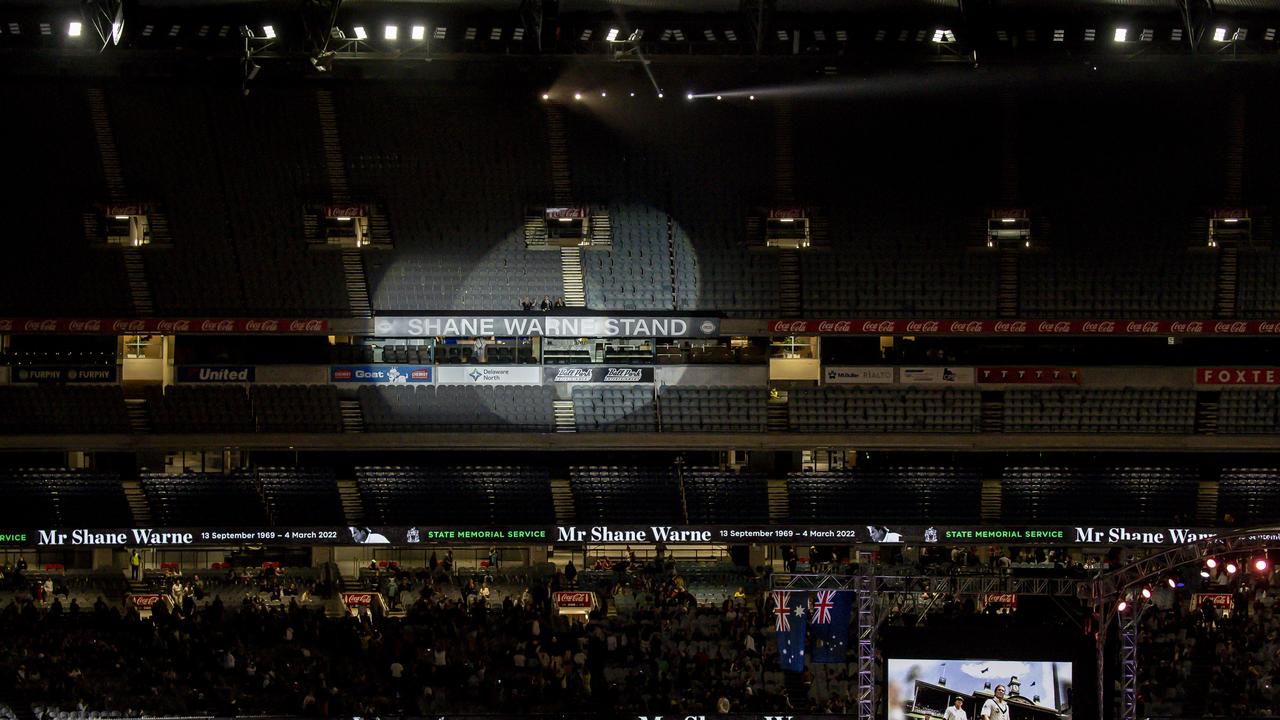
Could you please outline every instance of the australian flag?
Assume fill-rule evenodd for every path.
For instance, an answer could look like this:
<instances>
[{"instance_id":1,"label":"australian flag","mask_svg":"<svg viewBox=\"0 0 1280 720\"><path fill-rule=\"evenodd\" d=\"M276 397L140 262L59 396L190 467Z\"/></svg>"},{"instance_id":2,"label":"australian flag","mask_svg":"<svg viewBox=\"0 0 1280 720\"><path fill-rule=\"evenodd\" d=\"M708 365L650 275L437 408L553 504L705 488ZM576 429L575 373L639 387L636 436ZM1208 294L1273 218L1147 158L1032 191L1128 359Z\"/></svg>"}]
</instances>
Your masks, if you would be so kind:
<instances>
[{"instance_id":1,"label":"australian flag","mask_svg":"<svg viewBox=\"0 0 1280 720\"><path fill-rule=\"evenodd\" d=\"M851 617L853 593L848 591L820 590L814 594L811 621L811 634L813 641L813 663L843 663L847 661L848 636Z\"/></svg>"},{"instance_id":2,"label":"australian flag","mask_svg":"<svg viewBox=\"0 0 1280 720\"><path fill-rule=\"evenodd\" d=\"M808 613L806 606L806 593L791 591L773 591L775 627L779 653L779 661L782 671L802 672L804 668L806 618Z\"/></svg>"}]
</instances>

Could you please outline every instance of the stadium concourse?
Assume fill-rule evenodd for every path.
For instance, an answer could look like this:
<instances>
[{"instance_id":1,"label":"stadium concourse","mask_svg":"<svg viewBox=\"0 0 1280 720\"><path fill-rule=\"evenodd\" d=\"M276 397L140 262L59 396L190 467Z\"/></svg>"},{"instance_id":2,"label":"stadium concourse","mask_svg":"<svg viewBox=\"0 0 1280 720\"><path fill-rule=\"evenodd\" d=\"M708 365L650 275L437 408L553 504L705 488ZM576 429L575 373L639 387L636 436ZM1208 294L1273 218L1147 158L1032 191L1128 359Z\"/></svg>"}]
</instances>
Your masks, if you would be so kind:
<instances>
[{"instance_id":1,"label":"stadium concourse","mask_svg":"<svg viewBox=\"0 0 1280 720\"><path fill-rule=\"evenodd\" d=\"M1270 2L788 2L709 0L393 3L54 2L0 6L0 127L11 172L0 199L6 231L0 274L0 719L128 717L749 718L1188 720L1276 716L1280 622L1274 600L1280 528L1280 326L1278 9Z\"/></svg>"}]
</instances>

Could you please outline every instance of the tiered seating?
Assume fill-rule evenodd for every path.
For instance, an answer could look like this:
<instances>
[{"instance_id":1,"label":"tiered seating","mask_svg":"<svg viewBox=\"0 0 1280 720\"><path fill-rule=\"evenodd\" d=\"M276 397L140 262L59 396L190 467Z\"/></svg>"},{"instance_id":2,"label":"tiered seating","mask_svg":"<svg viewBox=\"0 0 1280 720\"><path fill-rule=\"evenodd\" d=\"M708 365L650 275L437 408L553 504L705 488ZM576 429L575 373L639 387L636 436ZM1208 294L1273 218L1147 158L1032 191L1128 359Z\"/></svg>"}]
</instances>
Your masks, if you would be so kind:
<instances>
[{"instance_id":1,"label":"tiered seating","mask_svg":"<svg viewBox=\"0 0 1280 720\"><path fill-rule=\"evenodd\" d=\"M392 386L365 386L360 387L358 394L366 426L371 431L389 432L404 431L482 431L549 432L555 428L551 403L553 390L550 386L456 386L452 385Z\"/></svg>"},{"instance_id":2,"label":"tiered seating","mask_svg":"<svg viewBox=\"0 0 1280 720\"><path fill-rule=\"evenodd\" d=\"M758 473L724 471L716 468L689 468L683 475L685 499L689 522L693 524L765 524L769 523L768 484L766 476Z\"/></svg>"},{"instance_id":3,"label":"tiered seating","mask_svg":"<svg viewBox=\"0 0 1280 720\"><path fill-rule=\"evenodd\" d=\"M198 473L175 475L144 471L139 477L156 525L175 527L216 526L221 525L235 527L265 524L267 520L266 508L252 473L248 472L226 475Z\"/></svg>"},{"instance_id":4,"label":"tiered seating","mask_svg":"<svg viewBox=\"0 0 1280 720\"><path fill-rule=\"evenodd\" d=\"M1270 467L1264 468L1226 468L1221 472L1218 493L1218 510L1221 517L1232 516L1237 525L1244 527L1280 521L1280 468Z\"/></svg>"},{"instance_id":5,"label":"tiered seating","mask_svg":"<svg viewBox=\"0 0 1280 720\"><path fill-rule=\"evenodd\" d=\"M674 470L668 467L602 466L579 466L570 468L570 481L575 502L576 516L582 522L596 524L610 523L631 524L656 523L682 523L684 519L681 511L679 485Z\"/></svg>"},{"instance_id":6,"label":"tiered seating","mask_svg":"<svg viewBox=\"0 0 1280 720\"><path fill-rule=\"evenodd\" d=\"M544 119L538 106L472 97L440 98L432 88L413 86L370 88L336 89L334 97L350 182L385 203L394 236L395 252L366 256L373 309L379 312L424 310L519 311L521 296L563 295L558 252L524 249L523 224L525 205L550 200L548 155L545 149ZM483 141L477 141L477 128L484 128ZM429 137L423 138L423 128L430 128Z\"/></svg>"},{"instance_id":7,"label":"tiered seating","mask_svg":"<svg viewBox=\"0 0 1280 720\"><path fill-rule=\"evenodd\" d=\"M809 316L924 317L995 317L997 297L997 256L993 253L967 253L965 238L954 231L963 229L952 217L923 218L897 216L880 220L861 218L856 222L841 211L831 218L831 251L802 254L804 306ZM939 229L953 229L952 235Z\"/></svg>"},{"instance_id":8,"label":"tiered seating","mask_svg":"<svg viewBox=\"0 0 1280 720\"><path fill-rule=\"evenodd\" d=\"M116 385L89 386L0 386L0 434L59 433L79 433L92 434L129 432L129 424L121 387Z\"/></svg>"},{"instance_id":9,"label":"tiered seating","mask_svg":"<svg viewBox=\"0 0 1280 720\"><path fill-rule=\"evenodd\" d=\"M153 430L166 433L253 432L254 422L248 395L243 387L210 387L174 385L163 389L153 386L146 387L147 405Z\"/></svg>"},{"instance_id":10,"label":"tiered seating","mask_svg":"<svg viewBox=\"0 0 1280 720\"><path fill-rule=\"evenodd\" d=\"M112 473L62 469L21 469L0 471L0 495L5 499L0 505L0 524L10 527L129 527L132 523L132 518L119 476Z\"/></svg>"},{"instance_id":11,"label":"tiered seating","mask_svg":"<svg viewBox=\"0 0 1280 720\"><path fill-rule=\"evenodd\" d=\"M657 427L652 386L618 386L575 385L572 391L576 429L581 432L655 432Z\"/></svg>"},{"instance_id":12,"label":"tiered seating","mask_svg":"<svg viewBox=\"0 0 1280 720\"><path fill-rule=\"evenodd\" d=\"M1002 479L1002 511L1006 522L1044 523L1061 522L1105 522L1123 518L1126 522L1158 525L1172 522L1175 516L1193 517L1196 507L1199 477L1195 471L1187 468L1123 467L1093 469L1050 467L1010 467L1004 471Z\"/></svg>"},{"instance_id":13,"label":"tiered seating","mask_svg":"<svg viewBox=\"0 0 1280 720\"><path fill-rule=\"evenodd\" d=\"M517 524L554 522L549 473L543 468L504 466L449 466L445 467L358 467L355 472L367 520L371 523L400 524L434 523L449 526L499 526Z\"/></svg>"},{"instance_id":14,"label":"tiered seating","mask_svg":"<svg viewBox=\"0 0 1280 720\"><path fill-rule=\"evenodd\" d=\"M283 526L321 526L328 525L341 526L346 524L334 474L331 469L317 469L274 467L261 467L256 473L273 524Z\"/></svg>"},{"instance_id":15,"label":"tiered seating","mask_svg":"<svg viewBox=\"0 0 1280 720\"><path fill-rule=\"evenodd\" d=\"M977 432L980 427L981 404L980 395L976 390L949 388L940 389L894 388L842 388L829 387L818 389L800 389L789 391L789 424L792 431L809 432Z\"/></svg>"},{"instance_id":16,"label":"tiered seating","mask_svg":"<svg viewBox=\"0 0 1280 720\"><path fill-rule=\"evenodd\" d=\"M10 139L7 160L11 167L23 169L21 176L7 186L0 203L6 226L5 266L0 284L0 305L4 316L55 317L91 312L103 317L133 314L123 260L118 250L90 248L81 219L87 207L107 199L84 87L81 83L31 82L6 83L6 110L0 118L0 132Z\"/></svg>"},{"instance_id":17,"label":"tiered seating","mask_svg":"<svg viewBox=\"0 0 1280 720\"><path fill-rule=\"evenodd\" d=\"M1109 228L1096 228L1082 222L1078 227L1067 229L1061 236L1073 239L1065 248L1054 247L1049 253L1025 253L1021 258L1021 310L1027 317L1110 318L1203 318L1212 316L1217 256L1206 252L1189 252L1166 238L1178 237L1177 227L1163 229L1135 228L1132 234Z\"/></svg>"},{"instance_id":18,"label":"tiered seating","mask_svg":"<svg viewBox=\"0 0 1280 720\"><path fill-rule=\"evenodd\" d=\"M250 397L257 429L264 432L342 432L341 410L336 387L329 385L255 385L250 387Z\"/></svg>"},{"instance_id":19,"label":"tiered seating","mask_svg":"<svg viewBox=\"0 0 1280 720\"><path fill-rule=\"evenodd\" d=\"M659 393L663 431L672 432L765 432L767 423L768 390L762 388L696 387L684 386L663 386Z\"/></svg>"},{"instance_id":20,"label":"tiered seating","mask_svg":"<svg viewBox=\"0 0 1280 720\"><path fill-rule=\"evenodd\" d=\"M981 485L977 472L949 467L896 467L879 469L791 473L788 477L790 517L793 522L852 524L857 522L890 523L953 522L974 523L980 515Z\"/></svg>"},{"instance_id":21,"label":"tiered seating","mask_svg":"<svg viewBox=\"0 0 1280 720\"><path fill-rule=\"evenodd\" d=\"M1191 433L1194 429L1196 402L1195 392L1191 390L1125 388L1082 390L1076 389L1010 390L1004 396L1004 428L1006 432L1062 432Z\"/></svg>"},{"instance_id":22,"label":"tiered seating","mask_svg":"<svg viewBox=\"0 0 1280 720\"><path fill-rule=\"evenodd\" d=\"M1239 317L1273 319L1280 315L1280 256L1274 252L1259 252L1242 249L1238 259L1239 274L1237 302L1237 310Z\"/></svg>"},{"instance_id":23,"label":"tiered seating","mask_svg":"<svg viewBox=\"0 0 1280 720\"><path fill-rule=\"evenodd\" d=\"M1241 389L1231 389L1222 391L1219 404L1218 432L1234 434L1271 434L1280 432L1280 393L1273 390Z\"/></svg>"}]
</instances>

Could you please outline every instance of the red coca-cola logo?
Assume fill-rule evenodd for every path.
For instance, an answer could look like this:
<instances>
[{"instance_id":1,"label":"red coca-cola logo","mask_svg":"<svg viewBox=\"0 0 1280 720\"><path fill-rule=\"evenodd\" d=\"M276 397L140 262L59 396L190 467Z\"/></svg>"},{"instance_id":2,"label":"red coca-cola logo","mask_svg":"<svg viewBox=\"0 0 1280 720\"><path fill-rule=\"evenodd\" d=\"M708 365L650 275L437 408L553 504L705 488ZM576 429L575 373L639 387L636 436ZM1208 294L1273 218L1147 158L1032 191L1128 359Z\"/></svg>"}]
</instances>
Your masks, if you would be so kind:
<instances>
[{"instance_id":1,"label":"red coca-cola logo","mask_svg":"<svg viewBox=\"0 0 1280 720\"><path fill-rule=\"evenodd\" d=\"M319 332L325 330L324 321L318 320L295 320L290 323L289 328L289 332Z\"/></svg>"},{"instance_id":2,"label":"red coca-cola logo","mask_svg":"<svg viewBox=\"0 0 1280 720\"><path fill-rule=\"evenodd\" d=\"M1200 333L1204 331L1204 323L1199 321L1178 321L1172 323L1170 327L1172 333Z\"/></svg>"},{"instance_id":3,"label":"red coca-cola logo","mask_svg":"<svg viewBox=\"0 0 1280 720\"><path fill-rule=\"evenodd\" d=\"M1071 324L1067 321L1061 321L1053 322L1047 321L1039 323L1038 330L1041 333L1070 333L1071 329Z\"/></svg>"},{"instance_id":4,"label":"red coca-cola logo","mask_svg":"<svg viewBox=\"0 0 1280 720\"><path fill-rule=\"evenodd\" d=\"M995 332L1002 333L1008 332L1015 333L1022 333L1026 332L1028 326L1026 321L997 321L994 326Z\"/></svg>"},{"instance_id":5,"label":"red coca-cola logo","mask_svg":"<svg viewBox=\"0 0 1280 720\"><path fill-rule=\"evenodd\" d=\"M73 320L68 323L68 330L82 332L96 332L101 330L101 320Z\"/></svg>"},{"instance_id":6,"label":"red coca-cola logo","mask_svg":"<svg viewBox=\"0 0 1280 720\"><path fill-rule=\"evenodd\" d=\"M1125 332L1130 333L1157 333L1160 329L1158 321L1146 321L1144 322L1130 322L1126 324Z\"/></svg>"},{"instance_id":7,"label":"red coca-cola logo","mask_svg":"<svg viewBox=\"0 0 1280 720\"><path fill-rule=\"evenodd\" d=\"M185 332L190 330L190 320L164 320L156 322L156 328L158 332L166 333Z\"/></svg>"},{"instance_id":8,"label":"red coca-cola logo","mask_svg":"<svg viewBox=\"0 0 1280 720\"><path fill-rule=\"evenodd\" d=\"M923 333L930 332L938 332L940 329L940 323L937 321L908 321L906 328L906 332L919 332Z\"/></svg>"},{"instance_id":9,"label":"red coca-cola logo","mask_svg":"<svg viewBox=\"0 0 1280 720\"><path fill-rule=\"evenodd\" d=\"M161 598L161 594L138 594L130 596L135 607L139 609L150 609L159 602Z\"/></svg>"},{"instance_id":10,"label":"red coca-cola logo","mask_svg":"<svg viewBox=\"0 0 1280 720\"><path fill-rule=\"evenodd\" d=\"M1116 328L1116 323L1112 321L1085 321L1082 326L1082 331L1088 333L1114 333Z\"/></svg>"},{"instance_id":11,"label":"red coca-cola logo","mask_svg":"<svg viewBox=\"0 0 1280 720\"><path fill-rule=\"evenodd\" d=\"M895 331L896 322L892 321L867 321L863 323L862 331L870 333L891 333Z\"/></svg>"},{"instance_id":12,"label":"red coca-cola logo","mask_svg":"<svg viewBox=\"0 0 1280 720\"><path fill-rule=\"evenodd\" d=\"M847 320L842 321L823 321L819 322L817 330L823 333L835 333L840 332L847 333L852 330L852 322Z\"/></svg>"},{"instance_id":13,"label":"red coca-cola logo","mask_svg":"<svg viewBox=\"0 0 1280 720\"><path fill-rule=\"evenodd\" d=\"M235 328L235 324L233 320L227 319L222 320L206 320L201 323L201 331L206 332L232 332Z\"/></svg>"},{"instance_id":14,"label":"red coca-cola logo","mask_svg":"<svg viewBox=\"0 0 1280 720\"><path fill-rule=\"evenodd\" d=\"M1260 333L1275 333L1280 332L1280 322L1272 321L1262 321L1257 328ZM1 326L0 329L4 329Z\"/></svg>"},{"instance_id":15,"label":"red coca-cola logo","mask_svg":"<svg viewBox=\"0 0 1280 720\"><path fill-rule=\"evenodd\" d=\"M24 325L24 330L29 331L51 332L57 330L57 322L52 319L47 319L43 320L35 320L27 321Z\"/></svg>"},{"instance_id":16,"label":"red coca-cola logo","mask_svg":"<svg viewBox=\"0 0 1280 720\"><path fill-rule=\"evenodd\" d=\"M978 333L984 331L984 323L980 321L975 320L971 321L960 321L952 322L950 326L950 332L957 333Z\"/></svg>"},{"instance_id":17,"label":"red coca-cola logo","mask_svg":"<svg viewBox=\"0 0 1280 720\"><path fill-rule=\"evenodd\" d=\"M127 321L123 320L119 320L112 323L112 329L114 332L133 333L145 331L145 321L141 320L133 320Z\"/></svg>"},{"instance_id":18,"label":"red coca-cola logo","mask_svg":"<svg viewBox=\"0 0 1280 720\"><path fill-rule=\"evenodd\" d=\"M364 208L359 206L331 206L325 208L325 214L326 218L355 217L363 217L365 213Z\"/></svg>"},{"instance_id":19,"label":"red coca-cola logo","mask_svg":"<svg viewBox=\"0 0 1280 720\"><path fill-rule=\"evenodd\" d=\"M279 330L279 321L275 320L249 320L245 322L245 330L252 332L274 332Z\"/></svg>"},{"instance_id":20,"label":"red coca-cola logo","mask_svg":"<svg viewBox=\"0 0 1280 720\"><path fill-rule=\"evenodd\" d=\"M1243 321L1235 321L1231 322L1219 322L1215 323L1214 330L1215 333L1226 333L1237 334L1247 332L1247 323Z\"/></svg>"},{"instance_id":21,"label":"red coca-cola logo","mask_svg":"<svg viewBox=\"0 0 1280 720\"><path fill-rule=\"evenodd\" d=\"M803 332L807 330L808 325L807 321L798 320L792 321L778 321L774 323L773 331L777 332Z\"/></svg>"},{"instance_id":22,"label":"red coca-cola logo","mask_svg":"<svg viewBox=\"0 0 1280 720\"><path fill-rule=\"evenodd\" d=\"M372 593L343 593L342 598L345 605L371 605L373 601L373 597Z\"/></svg>"}]
</instances>

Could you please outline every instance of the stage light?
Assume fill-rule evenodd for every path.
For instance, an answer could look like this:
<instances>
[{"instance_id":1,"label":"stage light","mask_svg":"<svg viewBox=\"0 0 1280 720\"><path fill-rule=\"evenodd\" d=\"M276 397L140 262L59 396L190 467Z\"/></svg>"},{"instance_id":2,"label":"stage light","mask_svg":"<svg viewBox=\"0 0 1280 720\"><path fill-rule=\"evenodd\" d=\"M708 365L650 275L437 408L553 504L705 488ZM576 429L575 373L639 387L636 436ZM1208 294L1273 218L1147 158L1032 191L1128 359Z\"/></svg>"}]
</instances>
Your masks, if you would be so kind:
<instances>
[{"instance_id":1,"label":"stage light","mask_svg":"<svg viewBox=\"0 0 1280 720\"><path fill-rule=\"evenodd\" d=\"M694 100L694 93L692 92L687 92L686 95L686 99L690 101Z\"/></svg>"},{"instance_id":2,"label":"stage light","mask_svg":"<svg viewBox=\"0 0 1280 720\"><path fill-rule=\"evenodd\" d=\"M1215 569L1218 565L1216 558L1210 558L1206 559L1206 566L1211 569Z\"/></svg>"},{"instance_id":3,"label":"stage light","mask_svg":"<svg viewBox=\"0 0 1280 720\"><path fill-rule=\"evenodd\" d=\"M607 95L606 91L601 91L600 96L603 98L607 97Z\"/></svg>"},{"instance_id":4,"label":"stage light","mask_svg":"<svg viewBox=\"0 0 1280 720\"><path fill-rule=\"evenodd\" d=\"M1267 558L1259 558L1254 561L1254 570L1260 573L1266 572L1269 566Z\"/></svg>"},{"instance_id":5,"label":"stage light","mask_svg":"<svg viewBox=\"0 0 1280 720\"><path fill-rule=\"evenodd\" d=\"M756 99L754 95L750 95L749 98L749 100L753 101Z\"/></svg>"},{"instance_id":6,"label":"stage light","mask_svg":"<svg viewBox=\"0 0 1280 720\"><path fill-rule=\"evenodd\" d=\"M1233 562L1228 562L1225 566L1226 572L1230 575L1234 575L1238 570L1237 565Z\"/></svg>"},{"instance_id":7,"label":"stage light","mask_svg":"<svg viewBox=\"0 0 1280 720\"><path fill-rule=\"evenodd\" d=\"M367 34L365 28L358 25L354 27L354 34L358 40L367 40Z\"/></svg>"},{"instance_id":8,"label":"stage light","mask_svg":"<svg viewBox=\"0 0 1280 720\"><path fill-rule=\"evenodd\" d=\"M548 93L543 93L541 96L542 100L549 100L550 96Z\"/></svg>"},{"instance_id":9,"label":"stage light","mask_svg":"<svg viewBox=\"0 0 1280 720\"><path fill-rule=\"evenodd\" d=\"M1128 603L1122 599L1117 606L1117 612L1125 612L1128 607Z\"/></svg>"},{"instance_id":10,"label":"stage light","mask_svg":"<svg viewBox=\"0 0 1280 720\"><path fill-rule=\"evenodd\" d=\"M720 95L717 95L716 98L717 101L722 101L723 99L724 98Z\"/></svg>"},{"instance_id":11,"label":"stage light","mask_svg":"<svg viewBox=\"0 0 1280 720\"><path fill-rule=\"evenodd\" d=\"M577 101L581 101L582 97L581 93L575 93L573 98Z\"/></svg>"},{"instance_id":12,"label":"stage light","mask_svg":"<svg viewBox=\"0 0 1280 720\"><path fill-rule=\"evenodd\" d=\"M1217 27L1214 32L1214 40L1218 42L1225 42L1226 38L1227 29L1223 27Z\"/></svg>"},{"instance_id":13,"label":"stage light","mask_svg":"<svg viewBox=\"0 0 1280 720\"><path fill-rule=\"evenodd\" d=\"M419 41L423 40L425 37L425 26L421 25L414 25L411 29L411 36L412 40Z\"/></svg>"},{"instance_id":14,"label":"stage light","mask_svg":"<svg viewBox=\"0 0 1280 720\"><path fill-rule=\"evenodd\" d=\"M1114 34L1114 42L1125 42L1127 37L1127 28L1116 28Z\"/></svg>"},{"instance_id":15,"label":"stage light","mask_svg":"<svg viewBox=\"0 0 1280 720\"><path fill-rule=\"evenodd\" d=\"M1176 589L1178 583L1173 577L1169 577L1166 582L1168 586L1172 589Z\"/></svg>"},{"instance_id":16,"label":"stage light","mask_svg":"<svg viewBox=\"0 0 1280 720\"><path fill-rule=\"evenodd\" d=\"M1141 590L1141 595L1143 599L1149 600L1152 596L1152 592L1150 587L1143 587Z\"/></svg>"},{"instance_id":17,"label":"stage light","mask_svg":"<svg viewBox=\"0 0 1280 720\"><path fill-rule=\"evenodd\" d=\"M630 92L629 96L631 97L635 97L636 93L634 92Z\"/></svg>"},{"instance_id":18,"label":"stage light","mask_svg":"<svg viewBox=\"0 0 1280 720\"><path fill-rule=\"evenodd\" d=\"M264 36L269 39L276 39L276 34L272 25L264 25L263 28Z\"/></svg>"},{"instance_id":19,"label":"stage light","mask_svg":"<svg viewBox=\"0 0 1280 720\"><path fill-rule=\"evenodd\" d=\"M660 91L660 92L657 93L657 97L660 99L663 99L664 97L664 93Z\"/></svg>"},{"instance_id":20,"label":"stage light","mask_svg":"<svg viewBox=\"0 0 1280 720\"><path fill-rule=\"evenodd\" d=\"M69 23L68 32L68 36L73 37L80 37L82 30L82 23L75 21Z\"/></svg>"},{"instance_id":21,"label":"stage light","mask_svg":"<svg viewBox=\"0 0 1280 720\"><path fill-rule=\"evenodd\" d=\"M1206 579L1210 578L1210 573L1206 570L1202 570L1201 569L1200 574L1201 577Z\"/></svg>"},{"instance_id":22,"label":"stage light","mask_svg":"<svg viewBox=\"0 0 1280 720\"><path fill-rule=\"evenodd\" d=\"M398 26L394 25L386 25L384 28L384 39L388 41L395 41L398 36Z\"/></svg>"}]
</instances>

